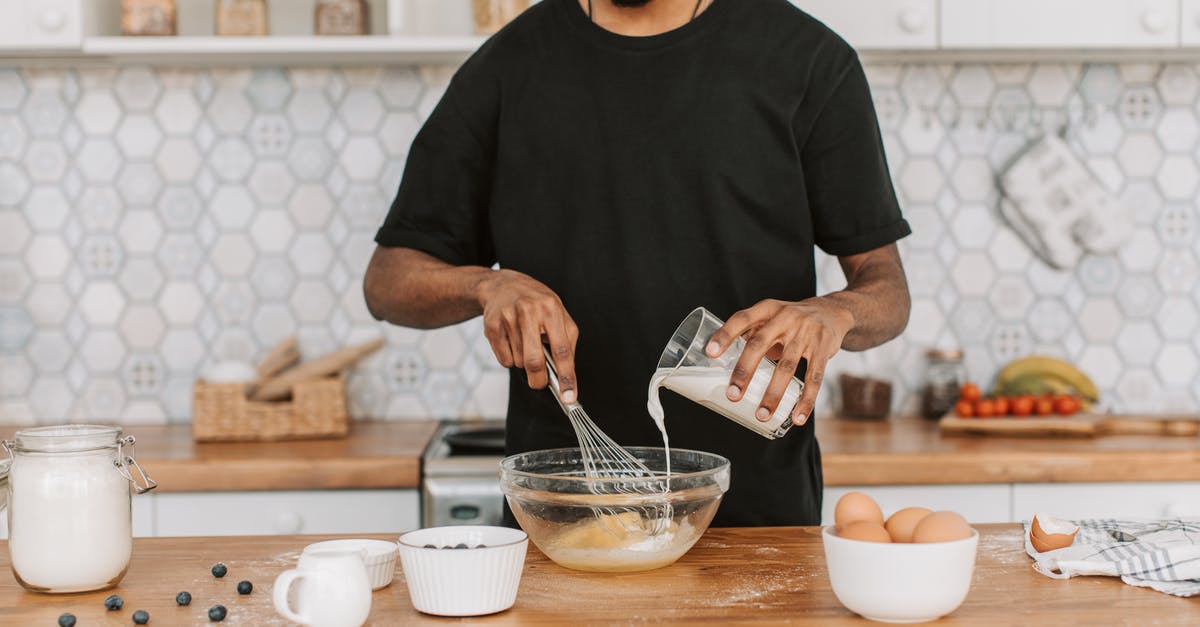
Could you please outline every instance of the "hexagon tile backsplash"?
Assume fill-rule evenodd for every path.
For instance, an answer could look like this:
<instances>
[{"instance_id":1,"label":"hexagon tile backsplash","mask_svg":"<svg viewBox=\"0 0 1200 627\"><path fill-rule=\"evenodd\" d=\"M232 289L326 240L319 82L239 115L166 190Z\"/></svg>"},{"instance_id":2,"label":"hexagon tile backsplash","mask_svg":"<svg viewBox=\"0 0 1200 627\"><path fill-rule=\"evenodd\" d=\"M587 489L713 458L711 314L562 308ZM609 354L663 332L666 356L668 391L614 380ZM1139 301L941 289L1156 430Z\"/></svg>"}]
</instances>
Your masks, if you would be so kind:
<instances>
[{"instance_id":1,"label":"hexagon tile backsplash","mask_svg":"<svg viewBox=\"0 0 1200 627\"><path fill-rule=\"evenodd\" d=\"M428 333L383 326L369 318L359 289L375 231L394 193L410 142L454 68L402 67L211 69L98 68L82 70L0 67L0 423L112 420L127 423L189 420L192 379L210 363L227 359L252 360L285 335L296 333L308 356L383 332L389 345L358 368L350 383L351 410L357 418L503 416L508 374L495 363L477 321ZM1033 350L1071 358L1094 377L1115 410L1195 410L1200 403L1196 214L1200 169L1200 80L1194 65L954 65L916 64L868 66L894 179L915 234L901 244L914 298L912 321L902 337L872 352L839 354L831 370L884 375L896 380L896 408L914 409L927 347L964 347L971 377L986 382L1002 362ZM1057 131L1135 215L1137 229L1118 255L1088 257L1072 272L1054 271L1037 260L997 215L996 174L1031 138ZM818 254L822 290L844 286L836 260Z\"/></svg>"}]
</instances>

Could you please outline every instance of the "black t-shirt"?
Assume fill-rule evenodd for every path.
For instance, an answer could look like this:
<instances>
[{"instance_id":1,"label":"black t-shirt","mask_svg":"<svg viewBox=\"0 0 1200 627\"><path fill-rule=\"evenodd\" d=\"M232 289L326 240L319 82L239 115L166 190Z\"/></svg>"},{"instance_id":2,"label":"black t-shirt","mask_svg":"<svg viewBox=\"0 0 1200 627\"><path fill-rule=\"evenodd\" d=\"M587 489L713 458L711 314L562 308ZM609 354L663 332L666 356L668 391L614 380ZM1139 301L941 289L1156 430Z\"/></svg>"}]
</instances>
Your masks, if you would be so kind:
<instances>
[{"instance_id":1,"label":"black t-shirt","mask_svg":"<svg viewBox=\"0 0 1200 627\"><path fill-rule=\"evenodd\" d=\"M646 411L647 386L667 339L689 311L701 304L723 318L766 298L795 301L815 296L814 245L833 255L858 254L893 242L910 232L894 197L866 77L854 51L828 28L783 0L718 0L689 24L657 36L627 38L593 25L576 0L547 0L534 6L487 42L461 67L413 143L397 197L376 239L381 246L415 248L455 265L498 265L528 274L556 292L578 325L577 370L581 403L600 427L622 445L661 445L661 438ZM732 460L732 484L714 525L818 524L822 484L819 453L810 423L773 442L665 389L662 394L672 446L716 452ZM576 445L570 425L548 390L529 390L523 370L512 370L507 423L508 452Z\"/></svg>"}]
</instances>

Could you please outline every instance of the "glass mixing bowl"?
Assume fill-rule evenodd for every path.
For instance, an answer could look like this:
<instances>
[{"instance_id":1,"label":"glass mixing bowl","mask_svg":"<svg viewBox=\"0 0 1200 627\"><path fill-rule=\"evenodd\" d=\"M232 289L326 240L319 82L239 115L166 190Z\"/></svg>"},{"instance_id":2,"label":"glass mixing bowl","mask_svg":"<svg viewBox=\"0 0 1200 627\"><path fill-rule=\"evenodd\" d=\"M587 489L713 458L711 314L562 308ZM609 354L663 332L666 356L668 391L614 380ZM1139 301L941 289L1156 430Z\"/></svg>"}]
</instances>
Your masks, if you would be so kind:
<instances>
[{"instance_id":1,"label":"glass mixing bowl","mask_svg":"<svg viewBox=\"0 0 1200 627\"><path fill-rule=\"evenodd\" d=\"M663 448L631 447L626 449L655 473L655 477L639 478L587 479L580 450L572 448L536 451L507 457L501 463L501 485L514 516L536 546L554 562L571 569L602 572L632 572L649 570L669 565L685 554L707 529L729 485L730 463L724 456L684 449L670 449L671 475L665 474L667 456Z\"/></svg>"}]
</instances>

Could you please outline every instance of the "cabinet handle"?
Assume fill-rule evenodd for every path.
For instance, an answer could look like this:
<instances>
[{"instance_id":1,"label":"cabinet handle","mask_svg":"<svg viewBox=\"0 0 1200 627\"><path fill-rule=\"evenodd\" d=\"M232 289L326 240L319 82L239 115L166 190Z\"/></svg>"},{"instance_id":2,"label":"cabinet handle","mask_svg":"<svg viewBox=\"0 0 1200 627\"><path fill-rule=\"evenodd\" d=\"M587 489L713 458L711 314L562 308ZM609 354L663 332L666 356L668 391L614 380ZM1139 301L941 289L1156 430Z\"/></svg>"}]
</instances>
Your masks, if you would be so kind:
<instances>
[{"instance_id":1,"label":"cabinet handle","mask_svg":"<svg viewBox=\"0 0 1200 627\"><path fill-rule=\"evenodd\" d=\"M276 532L282 534L294 534L301 531L303 524L302 518L296 512L280 512L275 516L274 527Z\"/></svg>"},{"instance_id":2,"label":"cabinet handle","mask_svg":"<svg viewBox=\"0 0 1200 627\"><path fill-rule=\"evenodd\" d=\"M1144 29L1149 32L1155 34L1160 34L1166 31L1169 25L1169 21L1166 15L1160 12L1154 11L1148 11L1142 14L1142 24Z\"/></svg>"},{"instance_id":3,"label":"cabinet handle","mask_svg":"<svg viewBox=\"0 0 1200 627\"><path fill-rule=\"evenodd\" d=\"M914 10L909 10L901 13L898 20L901 28L905 31L911 34L917 34L925 30L927 23L927 18L925 12Z\"/></svg>"},{"instance_id":4,"label":"cabinet handle","mask_svg":"<svg viewBox=\"0 0 1200 627\"><path fill-rule=\"evenodd\" d=\"M52 33L60 31L65 26L67 19L66 13L61 10L51 9L40 12L38 19L38 23L42 30Z\"/></svg>"}]
</instances>

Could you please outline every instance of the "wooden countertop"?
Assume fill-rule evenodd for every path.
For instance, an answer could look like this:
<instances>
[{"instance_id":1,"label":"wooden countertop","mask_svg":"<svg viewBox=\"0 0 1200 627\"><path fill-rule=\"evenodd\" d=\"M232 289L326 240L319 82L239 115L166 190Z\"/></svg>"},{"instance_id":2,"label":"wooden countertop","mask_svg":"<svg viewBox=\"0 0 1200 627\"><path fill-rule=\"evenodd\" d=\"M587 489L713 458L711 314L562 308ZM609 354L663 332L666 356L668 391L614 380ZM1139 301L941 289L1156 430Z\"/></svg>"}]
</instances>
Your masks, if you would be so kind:
<instances>
[{"instance_id":1,"label":"wooden countertop","mask_svg":"<svg viewBox=\"0 0 1200 627\"><path fill-rule=\"evenodd\" d=\"M502 625L626 624L638 622L789 623L821 625L869 625L839 605L828 584L819 527L793 528L713 529L678 563L656 571L619 575L573 572L553 564L531 545L515 607L503 613L466 622ZM0 623L11 625L53 625L61 612L73 612L81 625L129 625L133 610L148 610L152 625L207 624L206 609L219 602L229 609L225 625L284 625L271 606L271 588L276 575L292 566L300 549L319 537L275 536L255 538L185 538L135 539L133 563L123 583L115 590L65 596L36 594L22 590L9 573L7 549L0 552ZM1088 577L1059 581L1035 573L1024 551L1018 525L980 525L981 538L972 589L962 607L938 624L952 625L1163 624L1200 624L1200 602L1126 585L1111 577ZM420 615L411 606L400 568L392 585L374 593L369 625L446 624L448 620ZM122 611L106 612L102 600L110 593L122 594L125 603ZM229 574L220 581L209 576L209 567L219 560L229 565ZM193 596L191 607L175 607L175 593L186 588ZM238 597L234 586L245 578L256 585L251 596Z\"/></svg>"},{"instance_id":2,"label":"wooden countertop","mask_svg":"<svg viewBox=\"0 0 1200 627\"><path fill-rule=\"evenodd\" d=\"M885 421L860 421L823 417L817 423L826 486L933 484L1159 481L1200 481L1200 437L1118 436L1091 438L1014 438L941 435L935 422L902 416ZM130 425L125 431L138 437L137 458L160 484L160 492L366 488L416 488L419 484L422 453L438 425L432 421L402 421L394 422L354 422L346 439L257 443L194 443L189 425Z\"/></svg>"},{"instance_id":3,"label":"wooden countertop","mask_svg":"<svg viewBox=\"0 0 1200 627\"><path fill-rule=\"evenodd\" d=\"M1117 436L1090 438L1011 438L987 436L942 436L935 422L913 417L897 417L884 421L860 421L833 418L817 419L817 436L821 446L825 485L860 485L1163 481L1200 481L1200 438L1159 436Z\"/></svg>"},{"instance_id":4,"label":"wooden countertop","mask_svg":"<svg viewBox=\"0 0 1200 627\"><path fill-rule=\"evenodd\" d=\"M437 427L434 421L405 421L401 422L354 422L348 438L260 443L195 443L189 425L147 426L131 425L124 428L127 433L137 437L137 460L159 483L158 492L181 492L247 490L280 490L357 488L361 489L414 488L420 484L421 455Z\"/></svg>"}]
</instances>

